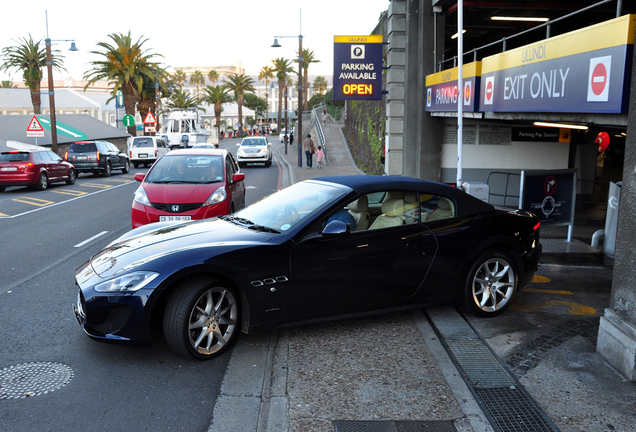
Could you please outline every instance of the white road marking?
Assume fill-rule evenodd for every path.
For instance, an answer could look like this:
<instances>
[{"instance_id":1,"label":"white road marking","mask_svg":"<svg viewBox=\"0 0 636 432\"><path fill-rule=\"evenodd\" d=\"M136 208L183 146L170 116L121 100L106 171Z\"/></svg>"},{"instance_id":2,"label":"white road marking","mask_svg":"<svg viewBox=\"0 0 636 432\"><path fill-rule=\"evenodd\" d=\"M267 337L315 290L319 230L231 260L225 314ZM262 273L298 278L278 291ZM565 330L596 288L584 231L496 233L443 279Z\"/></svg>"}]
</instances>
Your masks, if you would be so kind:
<instances>
[{"instance_id":1,"label":"white road marking","mask_svg":"<svg viewBox=\"0 0 636 432\"><path fill-rule=\"evenodd\" d=\"M82 242L75 245L74 247L77 248L81 247L90 242L108 233L108 231L102 231L94 236Z\"/></svg>"}]
</instances>

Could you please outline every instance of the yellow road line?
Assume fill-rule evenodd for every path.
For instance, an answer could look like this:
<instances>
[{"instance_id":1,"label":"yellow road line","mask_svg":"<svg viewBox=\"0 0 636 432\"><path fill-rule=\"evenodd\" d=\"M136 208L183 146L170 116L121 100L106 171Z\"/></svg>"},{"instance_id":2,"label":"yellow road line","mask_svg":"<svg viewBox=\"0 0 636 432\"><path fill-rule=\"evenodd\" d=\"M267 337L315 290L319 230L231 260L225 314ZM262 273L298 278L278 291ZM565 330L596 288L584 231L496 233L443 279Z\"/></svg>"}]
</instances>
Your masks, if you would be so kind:
<instances>
[{"instance_id":1,"label":"yellow road line","mask_svg":"<svg viewBox=\"0 0 636 432\"><path fill-rule=\"evenodd\" d=\"M0 217L9 217L9 215L1 213L0 212Z\"/></svg>"},{"instance_id":2,"label":"yellow road line","mask_svg":"<svg viewBox=\"0 0 636 432\"><path fill-rule=\"evenodd\" d=\"M41 199L30 197L28 197L24 196L26 197L15 198L11 200L13 201L20 202L37 206L41 207L49 205L54 204L54 201L43 200Z\"/></svg>"},{"instance_id":3,"label":"yellow road line","mask_svg":"<svg viewBox=\"0 0 636 432\"><path fill-rule=\"evenodd\" d=\"M534 283L546 283L551 281L552 280L544 276L537 275L535 274L531 282Z\"/></svg>"},{"instance_id":4,"label":"yellow road line","mask_svg":"<svg viewBox=\"0 0 636 432\"><path fill-rule=\"evenodd\" d=\"M79 186L84 186L88 187L104 189L109 188L114 186L111 185L102 184L92 183L83 183Z\"/></svg>"},{"instance_id":5,"label":"yellow road line","mask_svg":"<svg viewBox=\"0 0 636 432\"><path fill-rule=\"evenodd\" d=\"M522 291L529 292L543 293L554 294L572 295L574 294L570 291L564 290L547 290L541 289L527 288Z\"/></svg>"},{"instance_id":6,"label":"yellow road line","mask_svg":"<svg viewBox=\"0 0 636 432\"><path fill-rule=\"evenodd\" d=\"M63 189L65 190L53 190L50 192L64 194L75 196L81 196L87 194L88 192L79 191L73 190Z\"/></svg>"}]
</instances>

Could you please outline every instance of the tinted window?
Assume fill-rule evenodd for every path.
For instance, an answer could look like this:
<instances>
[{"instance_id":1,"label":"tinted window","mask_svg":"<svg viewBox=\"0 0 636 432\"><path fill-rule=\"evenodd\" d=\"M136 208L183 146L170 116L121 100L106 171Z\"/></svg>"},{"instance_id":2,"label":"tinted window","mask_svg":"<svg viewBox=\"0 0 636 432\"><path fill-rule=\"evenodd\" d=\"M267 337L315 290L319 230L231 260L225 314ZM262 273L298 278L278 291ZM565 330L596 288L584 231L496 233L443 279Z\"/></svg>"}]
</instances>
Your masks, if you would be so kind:
<instances>
[{"instance_id":1,"label":"tinted window","mask_svg":"<svg viewBox=\"0 0 636 432\"><path fill-rule=\"evenodd\" d=\"M50 160L54 162L58 162L61 160L62 160L58 155L54 153L49 151L50 152L44 152L44 154L46 154Z\"/></svg>"},{"instance_id":2,"label":"tinted window","mask_svg":"<svg viewBox=\"0 0 636 432\"><path fill-rule=\"evenodd\" d=\"M93 142L89 142L91 143L73 143L69 148L69 152L80 153L85 153L96 152L97 150L96 144Z\"/></svg>"},{"instance_id":3,"label":"tinted window","mask_svg":"<svg viewBox=\"0 0 636 432\"><path fill-rule=\"evenodd\" d=\"M38 153L34 153L34 160L37 161L41 162L42 161L48 161L48 158L46 158L44 152L36 152Z\"/></svg>"},{"instance_id":4,"label":"tinted window","mask_svg":"<svg viewBox=\"0 0 636 432\"><path fill-rule=\"evenodd\" d=\"M0 161L17 161L15 162L22 161L27 161L29 158L29 153L27 152L23 152L25 153L19 152L21 153L4 153L0 154Z\"/></svg>"},{"instance_id":5,"label":"tinted window","mask_svg":"<svg viewBox=\"0 0 636 432\"><path fill-rule=\"evenodd\" d=\"M153 145L152 138L135 138L133 141L132 146L133 148L152 147L153 147Z\"/></svg>"}]
</instances>

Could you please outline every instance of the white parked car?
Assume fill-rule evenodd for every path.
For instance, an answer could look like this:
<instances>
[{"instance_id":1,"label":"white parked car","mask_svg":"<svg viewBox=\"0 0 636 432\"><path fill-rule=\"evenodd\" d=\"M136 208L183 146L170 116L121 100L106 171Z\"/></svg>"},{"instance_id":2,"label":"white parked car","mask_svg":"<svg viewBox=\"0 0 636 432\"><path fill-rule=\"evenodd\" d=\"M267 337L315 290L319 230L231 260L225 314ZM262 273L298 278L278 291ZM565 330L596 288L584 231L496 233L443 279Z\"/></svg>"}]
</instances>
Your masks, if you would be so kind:
<instances>
[{"instance_id":1,"label":"white parked car","mask_svg":"<svg viewBox=\"0 0 636 432\"><path fill-rule=\"evenodd\" d=\"M244 167L248 163L264 163L267 168L272 164L272 153L271 144L263 137L245 137L238 146L239 146L236 159L240 167Z\"/></svg>"},{"instance_id":2,"label":"white parked car","mask_svg":"<svg viewBox=\"0 0 636 432\"><path fill-rule=\"evenodd\" d=\"M141 165L150 166L159 158L170 151L169 145L166 139L156 136L141 136L135 137L129 143L129 159L136 169Z\"/></svg>"}]
</instances>

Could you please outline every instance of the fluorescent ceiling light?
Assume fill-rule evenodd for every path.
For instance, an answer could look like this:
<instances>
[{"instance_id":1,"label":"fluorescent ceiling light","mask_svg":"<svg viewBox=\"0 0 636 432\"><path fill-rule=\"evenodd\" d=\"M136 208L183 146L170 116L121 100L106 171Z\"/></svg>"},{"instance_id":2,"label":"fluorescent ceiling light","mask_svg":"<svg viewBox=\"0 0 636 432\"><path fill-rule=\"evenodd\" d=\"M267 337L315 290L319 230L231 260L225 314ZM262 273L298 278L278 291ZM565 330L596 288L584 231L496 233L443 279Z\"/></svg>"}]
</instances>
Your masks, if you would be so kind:
<instances>
[{"instance_id":1,"label":"fluorescent ceiling light","mask_svg":"<svg viewBox=\"0 0 636 432\"><path fill-rule=\"evenodd\" d=\"M566 124L553 123L539 122L534 122L535 127L536 126L549 127L560 128L575 129L584 130L588 130L587 126L580 125Z\"/></svg>"},{"instance_id":2,"label":"fluorescent ceiling light","mask_svg":"<svg viewBox=\"0 0 636 432\"><path fill-rule=\"evenodd\" d=\"M494 16L490 18L492 19L490 20L506 21L517 21L538 22L544 22L549 21L549 18L539 17L514 17L498 16Z\"/></svg>"},{"instance_id":3,"label":"fluorescent ceiling light","mask_svg":"<svg viewBox=\"0 0 636 432\"><path fill-rule=\"evenodd\" d=\"M451 36L451 39L455 39L457 38L459 33L455 33L455 34ZM466 32L465 28L462 32L462 34L466 33Z\"/></svg>"}]
</instances>

